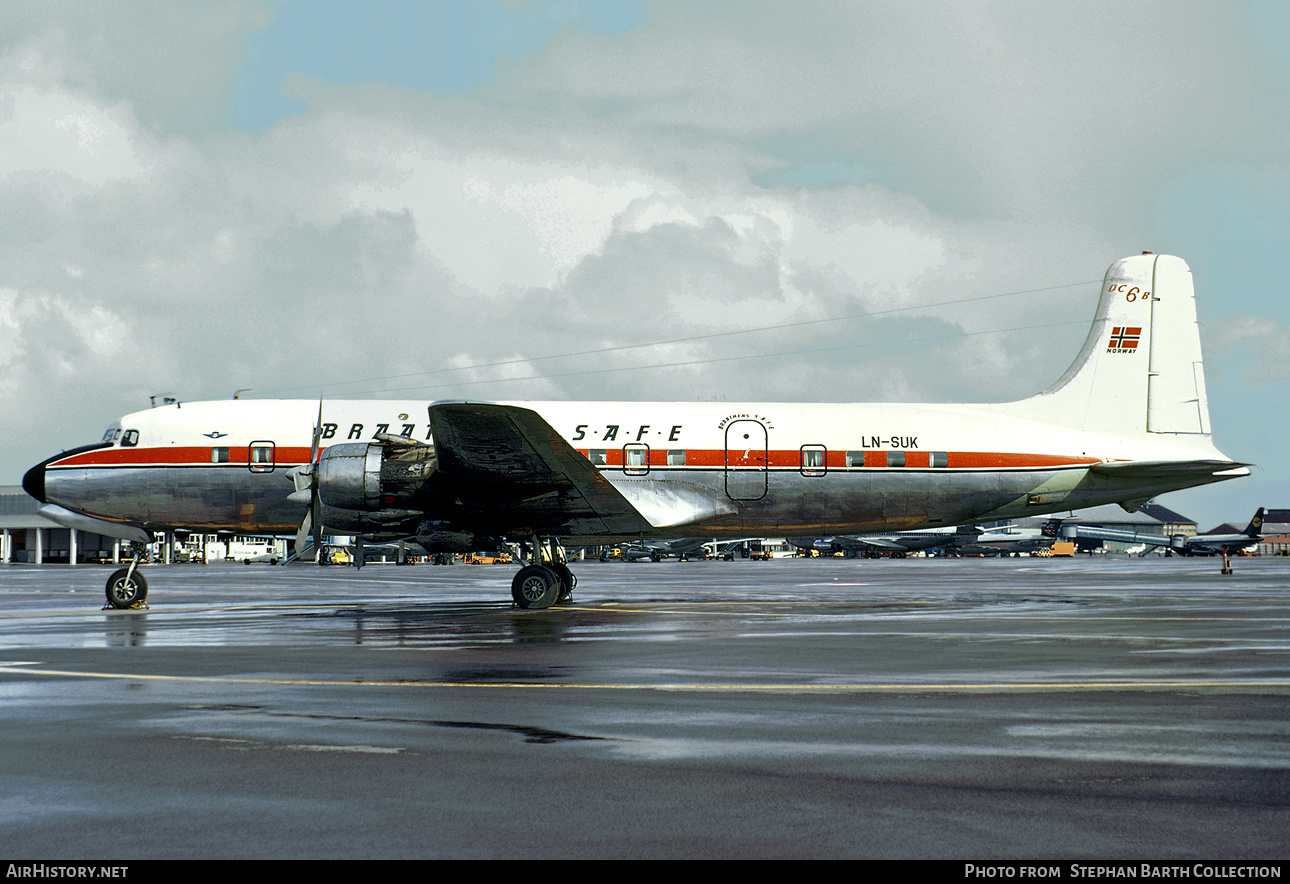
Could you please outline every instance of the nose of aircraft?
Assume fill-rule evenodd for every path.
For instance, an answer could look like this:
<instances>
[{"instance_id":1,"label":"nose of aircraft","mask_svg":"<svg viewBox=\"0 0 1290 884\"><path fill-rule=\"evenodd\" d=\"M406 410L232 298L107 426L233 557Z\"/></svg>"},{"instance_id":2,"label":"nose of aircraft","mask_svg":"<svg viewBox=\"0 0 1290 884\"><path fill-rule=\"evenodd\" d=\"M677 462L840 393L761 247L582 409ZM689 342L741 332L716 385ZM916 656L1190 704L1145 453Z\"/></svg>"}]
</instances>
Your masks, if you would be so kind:
<instances>
[{"instance_id":1,"label":"nose of aircraft","mask_svg":"<svg viewBox=\"0 0 1290 884\"><path fill-rule=\"evenodd\" d=\"M63 451L45 460L28 470L22 479L22 485L28 494L43 503L53 503L61 505L66 501L49 499L49 482L47 476L47 469L50 465L83 453L111 447L108 443L97 443L97 444L82 446ZM55 474L54 490L56 497L59 490L58 481L59 475L56 469ZM62 487L64 491L70 489L66 481Z\"/></svg>"},{"instance_id":2,"label":"nose of aircraft","mask_svg":"<svg viewBox=\"0 0 1290 884\"><path fill-rule=\"evenodd\" d=\"M22 481L23 488L30 495L43 503L47 503L45 492L45 461L26 471Z\"/></svg>"}]
</instances>

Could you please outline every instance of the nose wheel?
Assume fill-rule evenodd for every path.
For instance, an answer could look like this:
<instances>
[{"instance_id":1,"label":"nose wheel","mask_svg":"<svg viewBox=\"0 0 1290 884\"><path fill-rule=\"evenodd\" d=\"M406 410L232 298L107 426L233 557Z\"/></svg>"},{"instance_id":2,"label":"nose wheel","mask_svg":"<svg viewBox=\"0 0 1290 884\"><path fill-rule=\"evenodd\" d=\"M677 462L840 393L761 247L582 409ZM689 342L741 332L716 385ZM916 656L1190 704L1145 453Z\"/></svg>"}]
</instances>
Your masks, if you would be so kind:
<instances>
[{"instance_id":1,"label":"nose wheel","mask_svg":"<svg viewBox=\"0 0 1290 884\"><path fill-rule=\"evenodd\" d=\"M109 578L106 585L106 597L108 606L118 609L128 609L140 606L146 606L147 590L147 580L132 566L117 570Z\"/></svg>"}]
</instances>

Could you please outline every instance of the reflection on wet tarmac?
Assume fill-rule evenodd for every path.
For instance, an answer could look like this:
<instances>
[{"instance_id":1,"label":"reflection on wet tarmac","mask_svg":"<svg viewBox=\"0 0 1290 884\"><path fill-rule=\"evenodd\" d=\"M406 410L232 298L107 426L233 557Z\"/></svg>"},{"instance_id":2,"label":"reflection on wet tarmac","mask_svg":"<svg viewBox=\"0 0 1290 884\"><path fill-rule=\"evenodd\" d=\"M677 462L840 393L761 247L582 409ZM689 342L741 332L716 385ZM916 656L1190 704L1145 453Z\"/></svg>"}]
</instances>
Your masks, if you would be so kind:
<instances>
[{"instance_id":1,"label":"reflection on wet tarmac","mask_svg":"<svg viewBox=\"0 0 1290 884\"><path fill-rule=\"evenodd\" d=\"M153 567L149 611L99 611L96 568L0 571L0 794L25 798L0 801L0 841L50 856L843 856L1283 856L1290 803L1290 617L1284 609L1287 560L1241 560L1228 578L1204 560L910 561L584 564L573 604L533 613L509 607L509 570Z\"/></svg>"}]
</instances>

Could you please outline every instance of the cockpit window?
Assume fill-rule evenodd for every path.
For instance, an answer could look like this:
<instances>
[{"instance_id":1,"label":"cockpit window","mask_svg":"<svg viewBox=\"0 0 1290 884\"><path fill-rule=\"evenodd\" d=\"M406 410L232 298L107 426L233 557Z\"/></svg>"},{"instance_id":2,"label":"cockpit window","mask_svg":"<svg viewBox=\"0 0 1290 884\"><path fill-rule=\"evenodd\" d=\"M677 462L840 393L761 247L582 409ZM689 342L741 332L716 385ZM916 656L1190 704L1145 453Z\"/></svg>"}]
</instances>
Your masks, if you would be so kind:
<instances>
[{"instance_id":1,"label":"cockpit window","mask_svg":"<svg viewBox=\"0 0 1290 884\"><path fill-rule=\"evenodd\" d=\"M121 442L122 446L130 447L137 446L139 439L139 431L136 429L125 430Z\"/></svg>"},{"instance_id":2,"label":"cockpit window","mask_svg":"<svg viewBox=\"0 0 1290 884\"><path fill-rule=\"evenodd\" d=\"M121 434L122 430L118 427L109 427L105 432L101 441L104 443L114 443Z\"/></svg>"}]
</instances>

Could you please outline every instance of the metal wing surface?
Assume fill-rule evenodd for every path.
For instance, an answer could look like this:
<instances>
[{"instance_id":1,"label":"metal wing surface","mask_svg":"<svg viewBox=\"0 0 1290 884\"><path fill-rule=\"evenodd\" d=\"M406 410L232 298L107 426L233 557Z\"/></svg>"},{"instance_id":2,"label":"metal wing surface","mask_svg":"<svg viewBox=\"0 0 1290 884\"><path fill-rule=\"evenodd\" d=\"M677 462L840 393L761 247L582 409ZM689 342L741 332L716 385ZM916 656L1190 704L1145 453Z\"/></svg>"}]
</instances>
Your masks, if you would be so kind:
<instances>
[{"instance_id":1,"label":"metal wing surface","mask_svg":"<svg viewBox=\"0 0 1290 884\"><path fill-rule=\"evenodd\" d=\"M602 474L535 411L515 405L443 401L428 408L437 461L436 485L458 497L474 521L487 522L505 530L531 530L537 533L564 536L632 535L650 531L652 526Z\"/></svg>"}]
</instances>

